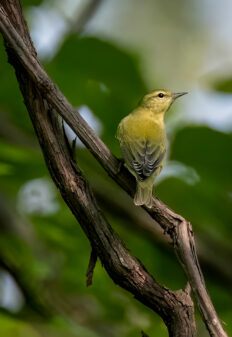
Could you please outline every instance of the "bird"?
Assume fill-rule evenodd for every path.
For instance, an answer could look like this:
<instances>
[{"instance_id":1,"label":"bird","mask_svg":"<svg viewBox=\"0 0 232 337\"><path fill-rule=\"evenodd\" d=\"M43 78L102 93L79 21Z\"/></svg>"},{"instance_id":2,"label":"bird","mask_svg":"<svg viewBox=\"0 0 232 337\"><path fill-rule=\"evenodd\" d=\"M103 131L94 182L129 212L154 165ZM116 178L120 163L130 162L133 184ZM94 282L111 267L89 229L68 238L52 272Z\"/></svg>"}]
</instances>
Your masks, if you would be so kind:
<instances>
[{"instance_id":1,"label":"bird","mask_svg":"<svg viewBox=\"0 0 232 337\"><path fill-rule=\"evenodd\" d=\"M136 179L136 192L134 198L134 203L136 206L140 206L144 205L151 209L152 203L153 187L155 179L159 174L164 166L164 162L166 149L166 134L164 120L164 116L174 101L178 98L188 93L186 92L181 92L175 93L168 90L158 89L150 92L141 99L137 107L128 115L122 119L117 128L116 137L118 139L121 151L125 161L125 165L134 176Z\"/></svg>"}]
</instances>

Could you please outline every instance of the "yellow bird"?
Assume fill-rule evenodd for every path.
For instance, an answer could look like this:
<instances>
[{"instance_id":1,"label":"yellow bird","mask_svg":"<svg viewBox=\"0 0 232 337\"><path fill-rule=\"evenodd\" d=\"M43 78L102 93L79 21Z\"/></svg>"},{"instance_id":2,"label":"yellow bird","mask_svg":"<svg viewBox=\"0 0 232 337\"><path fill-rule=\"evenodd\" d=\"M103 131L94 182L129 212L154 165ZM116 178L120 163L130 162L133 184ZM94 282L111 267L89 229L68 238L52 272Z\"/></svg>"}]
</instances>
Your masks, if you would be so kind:
<instances>
[{"instance_id":1,"label":"yellow bird","mask_svg":"<svg viewBox=\"0 0 232 337\"><path fill-rule=\"evenodd\" d=\"M122 119L118 127L116 137L119 140L121 151L124 157L126 165L129 170L135 177L137 181L137 188L134 200L136 206L145 205L150 208L152 207L152 191L155 178L163 168L166 148L166 136L164 120L164 115L176 98L188 93L187 92L175 93L165 90L155 90L144 96L136 109L132 111L129 115Z\"/></svg>"}]
</instances>

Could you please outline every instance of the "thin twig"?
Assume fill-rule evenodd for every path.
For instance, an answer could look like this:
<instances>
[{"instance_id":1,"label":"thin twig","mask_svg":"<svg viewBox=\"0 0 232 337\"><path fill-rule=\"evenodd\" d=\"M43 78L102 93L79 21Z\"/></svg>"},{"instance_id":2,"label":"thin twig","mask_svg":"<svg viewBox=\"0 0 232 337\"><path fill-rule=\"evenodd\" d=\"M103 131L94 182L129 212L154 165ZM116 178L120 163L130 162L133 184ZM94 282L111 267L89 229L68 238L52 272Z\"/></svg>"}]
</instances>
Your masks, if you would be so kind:
<instances>
[{"instance_id":1,"label":"thin twig","mask_svg":"<svg viewBox=\"0 0 232 337\"><path fill-rule=\"evenodd\" d=\"M86 275L86 283L87 287L93 284L92 283L92 282L94 270L97 260L97 254L95 250L93 248L91 252L91 253L88 267Z\"/></svg>"}]
</instances>

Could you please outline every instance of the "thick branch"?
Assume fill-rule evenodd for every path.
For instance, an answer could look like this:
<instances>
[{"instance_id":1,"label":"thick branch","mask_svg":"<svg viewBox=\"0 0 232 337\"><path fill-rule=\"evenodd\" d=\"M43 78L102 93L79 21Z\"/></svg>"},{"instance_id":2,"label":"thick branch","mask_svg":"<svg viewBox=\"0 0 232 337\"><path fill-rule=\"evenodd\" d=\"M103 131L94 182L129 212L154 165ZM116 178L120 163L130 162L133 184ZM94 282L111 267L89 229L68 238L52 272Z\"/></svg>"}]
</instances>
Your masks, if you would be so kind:
<instances>
[{"instance_id":1,"label":"thick branch","mask_svg":"<svg viewBox=\"0 0 232 337\"><path fill-rule=\"evenodd\" d=\"M193 305L189 294L181 290L173 292L157 283L138 260L131 256L119 238L115 233L101 213L97 205L91 189L71 155L63 134L62 127L55 112L41 94L36 84L32 82L30 76L19 61L13 50L8 47L7 50L11 64L15 67L16 73L25 102L29 112L49 169L52 177L60 191L64 199L79 222L90 241L92 247L101 260L105 268L115 283L128 290L140 301L158 313L163 319L169 330L170 336L195 336L195 323ZM26 26L20 12L14 13L14 18L20 24ZM33 47L29 42L28 48L34 54ZM11 1L13 12L16 8L13 5L15 1ZM24 39L27 38L27 33L24 28Z\"/></svg>"},{"instance_id":2,"label":"thick branch","mask_svg":"<svg viewBox=\"0 0 232 337\"><path fill-rule=\"evenodd\" d=\"M28 48L28 42L30 39L23 41L23 39L16 30L17 24L13 27L14 19L10 23L9 16L11 19L9 8L15 4L15 9L19 7L18 1L2 1L0 3L0 29L5 39L16 55L26 72L25 76L28 76L28 80L33 81L36 87L51 106L59 113L96 158L112 178L131 195L134 195L135 187L135 183L133 178L130 174L110 152L104 143L99 139L88 125L65 98L40 65L36 57L35 53ZM146 209L149 213L161 226L169 235L173 242L175 250L179 258L181 264L188 278L196 298L202 316L211 336L219 336L223 337L227 336L222 327L206 289L205 284L198 261L195 248L194 238L191 226L184 218L176 214L160 201L157 199L153 198L153 205L152 209ZM71 191L75 189L77 181L72 177ZM25 80L21 78L21 90L24 90L22 83ZM84 195L79 195L80 191L75 191L80 198ZM24 92L24 99L30 94ZM17 70L18 64L13 63ZM31 92L30 95L35 95L35 92ZM33 109L32 105L27 107ZM67 201L72 210L71 204ZM45 109L41 105L40 109ZM54 175L53 179L58 179Z\"/></svg>"},{"instance_id":3,"label":"thick branch","mask_svg":"<svg viewBox=\"0 0 232 337\"><path fill-rule=\"evenodd\" d=\"M93 170L90 174L90 182L93 187L94 192L100 205L103 210L120 219L124 219L126 222L129 229L135 234L143 235L143 236L170 252L171 248L171 241L170 236L164 235L162 228L140 207L135 208L131 202L128 202L128 197L122 193L124 192L119 190L116 192L113 184L107 183L99 174L95 175ZM230 291L232 284L232 270L227 267L232 264L232 259L231 250L226 247L223 247L218 241L208 237L206 238L195 234L195 238L200 262L210 275L217 275L215 282L223 283ZM215 251L215 246L217 246L219 250ZM102 189L102 185L104 182L104 189ZM109 200L109 194L111 197Z\"/></svg>"}]
</instances>

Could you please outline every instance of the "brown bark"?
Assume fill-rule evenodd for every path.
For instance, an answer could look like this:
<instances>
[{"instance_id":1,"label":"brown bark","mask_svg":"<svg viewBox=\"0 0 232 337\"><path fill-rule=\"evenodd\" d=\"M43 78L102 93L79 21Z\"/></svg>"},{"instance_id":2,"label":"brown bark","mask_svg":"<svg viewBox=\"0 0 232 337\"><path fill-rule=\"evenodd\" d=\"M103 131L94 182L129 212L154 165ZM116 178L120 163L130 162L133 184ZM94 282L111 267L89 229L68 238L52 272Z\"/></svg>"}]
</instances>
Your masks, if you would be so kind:
<instances>
[{"instance_id":1,"label":"brown bark","mask_svg":"<svg viewBox=\"0 0 232 337\"><path fill-rule=\"evenodd\" d=\"M164 235L162 228L140 207L135 208L131 202L128 202L127 196L123 195L123 191L116 191L113 185L107 182L99 175L95 175L93 170L90 175L90 182L93 187L94 193L100 205L104 211L120 219L124 219L128 227L134 235L141 235L152 242L153 244L158 245L170 253L172 253L171 240L169 235ZM232 265L232 251L230 248L223 246L220 242L209 237L206 238L201 232L197 236L195 232L195 238L197 249L198 257L203 268L209 276L217 275L217 278L213 278L215 282L226 287L231 291L232 285L232 271L227 265ZM104 184L104 189L102 189L102 184ZM215 251L215 247L219 248ZM111 197L109 200L109 194Z\"/></svg>"},{"instance_id":2,"label":"brown bark","mask_svg":"<svg viewBox=\"0 0 232 337\"><path fill-rule=\"evenodd\" d=\"M173 292L157 283L139 262L130 255L118 237L102 215L97 205L91 189L81 172L72 159L69 152L56 116L53 110L59 113L74 131L113 179L133 197L135 189L135 183L133 178L130 174L110 152L104 143L98 138L87 124L70 104L51 80L39 64L28 33L27 27L22 16L19 1L15 0L0 0L0 29L6 42L10 63L14 66L24 99L32 120L50 172L63 197L85 232L107 271L113 280L122 287L133 293L136 298L159 314L163 319L169 330L170 336L195 336L195 324L192 303L188 292L179 291ZM176 214L160 201L153 197L153 208L146 210L160 225L170 237L180 262L187 276L195 296L202 316L211 336L227 336L222 327L206 289L204 279L197 258L192 227L184 218Z\"/></svg>"}]
</instances>

